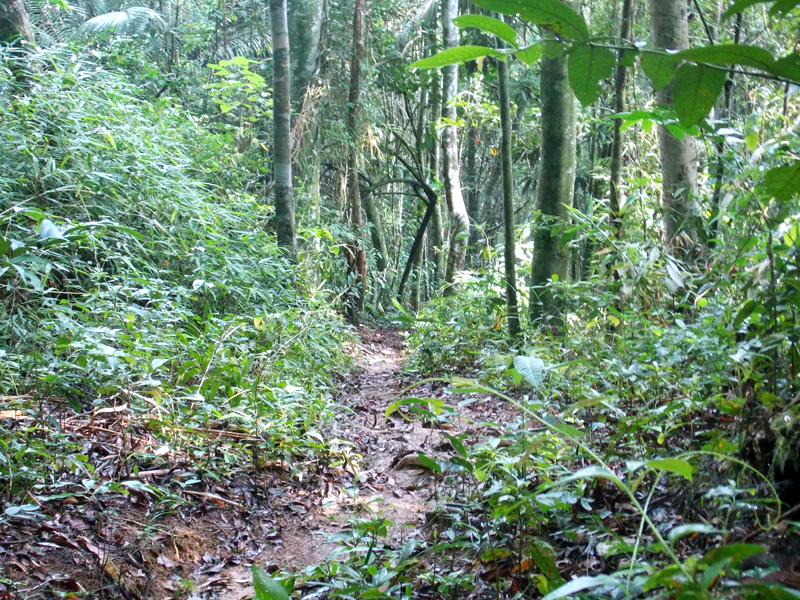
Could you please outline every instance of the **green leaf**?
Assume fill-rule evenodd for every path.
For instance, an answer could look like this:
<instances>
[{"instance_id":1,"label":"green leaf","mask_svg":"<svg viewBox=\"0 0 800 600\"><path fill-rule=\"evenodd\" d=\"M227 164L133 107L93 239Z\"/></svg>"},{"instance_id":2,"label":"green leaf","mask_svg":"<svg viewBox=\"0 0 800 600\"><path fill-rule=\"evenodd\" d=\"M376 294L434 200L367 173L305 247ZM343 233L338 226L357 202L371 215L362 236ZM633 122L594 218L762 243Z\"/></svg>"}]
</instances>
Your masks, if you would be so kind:
<instances>
[{"instance_id":1,"label":"green leaf","mask_svg":"<svg viewBox=\"0 0 800 600\"><path fill-rule=\"evenodd\" d=\"M760 554L764 552L764 548L754 544L738 544L726 545L715 548L710 551L703 557L702 562L708 565L721 561L730 559L731 567L737 568L741 561L752 556Z\"/></svg>"},{"instance_id":2,"label":"green leaf","mask_svg":"<svg viewBox=\"0 0 800 600\"><path fill-rule=\"evenodd\" d=\"M450 442L454 450L463 458L467 458L468 454L466 449L463 443L457 438L449 434L446 433L444 434Z\"/></svg>"},{"instance_id":3,"label":"green leaf","mask_svg":"<svg viewBox=\"0 0 800 600\"><path fill-rule=\"evenodd\" d=\"M549 581L563 584L564 581L557 567L556 562L557 556L555 550L548 544L540 540L534 540L528 550L531 557L539 569Z\"/></svg>"},{"instance_id":4,"label":"green leaf","mask_svg":"<svg viewBox=\"0 0 800 600\"><path fill-rule=\"evenodd\" d=\"M714 534L721 533L721 530L707 524L697 523L673 527L668 534L668 541L672 546L679 539L687 535L700 534Z\"/></svg>"},{"instance_id":5,"label":"green leaf","mask_svg":"<svg viewBox=\"0 0 800 600\"><path fill-rule=\"evenodd\" d=\"M775 198L782 201L788 201L796 192L800 191L800 160L791 164L771 169L765 174L764 181L767 191Z\"/></svg>"},{"instance_id":6,"label":"green leaf","mask_svg":"<svg viewBox=\"0 0 800 600\"><path fill-rule=\"evenodd\" d=\"M754 46L737 44L721 44L723 45L706 46L684 50L674 55L678 58L691 61L723 66L739 65L753 67L769 72L775 61L771 53L762 48Z\"/></svg>"},{"instance_id":7,"label":"green leaf","mask_svg":"<svg viewBox=\"0 0 800 600\"><path fill-rule=\"evenodd\" d=\"M457 47L446 49L430 57L416 61L409 66L409 68L426 69L431 69L472 60L488 55L495 56L501 54L501 52L492 48L480 46L457 46Z\"/></svg>"},{"instance_id":8,"label":"green leaf","mask_svg":"<svg viewBox=\"0 0 800 600\"><path fill-rule=\"evenodd\" d=\"M793 81L800 82L800 54L796 53L793 53L782 57L773 63L773 64L769 71L774 75L781 78L789 79Z\"/></svg>"},{"instance_id":9,"label":"green leaf","mask_svg":"<svg viewBox=\"0 0 800 600\"><path fill-rule=\"evenodd\" d=\"M607 479L619 485L622 485L621 481L617 475L611 471L602 467L592 466L581 469L570 475L561 479L557 483L558 485L580 479Z\"/></svg>"},{"instance_id":10,"label":"green leaf","mask_svg":"<svg viewBox=\"0 0 800 600\"><path fill-rule=\"evenodd\" d=\"M519 355L513 359L514 367L523 377L528 383L537 388L539 387L542 381L544 372L544 361L536 357L527 357Z\"/></svg>"},{"instance_id":11,"label":"green leaf","mask_svg":"<svg viewBox=\"0 0 800 600\"><path fill-rule=\"evenodd\" d=\"M662 459L654 459L646 461L646 465L651 468L665 471L677 474L682 476L690 481L692 480L693 467L690 463L684 460L675 458L666 458Z\"/></svg>"},{"instance_id":12,"label":"green leaf","mask_svg":"<svg viewBox=\"0 0 800 600\"><path fill-rule=\"evenodd\" d=\"M1 236L0 237L0 256L4 256L7 255L11 248L11 241Z\"/></svg>"},{"instance_id":13,"label":"green leaf","mask_svg":"<svg viewBox=\"0 0 800 600\"><path fill-rule=\"evenodd\" d=\"M769 13L772 17L782 13L784 14L788 13L799 5L800 5L800 0L776 0L770 9Z\"/></svg>"},{"instance_id":14,"label":"green leaf","mask_svg":"<svg viewBox=\"0 0 800 600\"><path fill-rule=\"evenodd\" d=\"M585 433L573 426L568 424L556 424L550 426L551 429L562 434L572 437L581 437L585 435Z\"/></svg>"},{"instance_id":15,"label":"green leaf","mask_svg":"<svg viewBox=\"0 0 800 600\"><path fill-rule=\"evenodd\" d=\"M714 106L727 78L727 73L718 69L702 65L683 64L676 73L674 84L674 107L680 123L684 128L696 125L707 115Z\"/></svg>"},{"instance_id":16,"label":"green leaf","mask_svg":"<svg viewBox=\"0 0 800 600\"><path fill-rule=\"evenodd\" d=\"M287 592L281 584L267 575L264 571L253 564L252 571L253 584L255 592L255 596L257 600L289 600L289 596Z\"/></svg>"},{"instance_id":17,"label":"green leaf","mask_svg":"<svg viewBox=\"0 0 800 600\"><path fill-rule=\"evenodd\" d=\"M619 586L620 584L618 580L608 575L599 575L594 577L588 576L583 576L572 580L546 595L542 600L557 600L555 599L571 596L581 591L598 587L610 585Z\"/></svg>"},{"instance_id":18,"label":"green leaf","mask_svg":"<svg viewBox=\"0 0 800 600\"><path fill-rule=\"evenodd\" d=\"M528 66L530 67L540 59L543 53L542 45L536 44L514 52L514 56L515 56Z\"/></svg>"},{"instance_id":19,"label":"green leaf","mask_svg":"<svg viewBox=\"0 0 800 600\"><path fill-rule=\"evenodd\" d=\"M653 84L655 91L659 91L668 85L675 75L675 70L676 60L673 55L658 53L647 53L642 56L640 64L644 72Z\"/></svg>"},{"instance_id":20,"label":"green leaf","mask_svg":"<svg viewBox=\"0 0 800 600\"><path fill-rule=\"evenodd\" d=\"M737 315L733 322L733 327L738 328L744 321L748 317L753 313L755 309L761 306L760 301L754 300L749 300L740 310Z\"/></svg>"},{"instance_id":21,"label":"green leaf","mask_svg":"<svg viewBox=\"0 0 800 600\"><path fill-rule=\"evenodd\" d=\"M509 15L518 15L525 20L535 24L547 27L555 33L566 38L577 41L586 41L590 36L588 27L582 16L573 9L559 0L476 0L476 6L489 10Z\"/></svg>"},{"instance_id":22,"label":"green leaf","mask_svg":"<svg viewBox=\"0 0 800 600\"><path fill-rule=\"evenodd\" d=\"M738 0L728 8L725 12L722 17L724 19L744 10L749 7L759 3L765 3L771 0Z\"/></svg>"},{"instance_id":23,"label":"green leaf","mask_svg":"<svg viewBox=\"0 0 800 600\"><path fill-rule=\"evenodd\" d=\"M490 33L508 43L515 48L519 48L516 41L517 33L511 26L500 20L489 16L468 14L460 16L454 19L453 22L457 27L462 28L475 27L486 33Z\"/></svg>"},{"instance_id":24,"label":"green leaf","mask_svg":"<svg viewBox=\"0 0 800 600\"><path fill-rule=\"evenodd\" d=\"M570 85L575 95L584 107L589 106L597 100L603 91L599 82L611 75L616 62L613 53L608 49L580 44L573 47L569 54L568 65L568 77Z\"/></svg>"},{"instance_id":25,"label":"green leaf","mask_svg":"<svg viewBox=\"0 0 800 600\"><path fill-rule=\"evenodd\" d=\"M418 453L418 459L421 465L433 472L439 474L442 472L442 468L438 463L429 457L422 453Z\"/></svg>"}]
</instances>

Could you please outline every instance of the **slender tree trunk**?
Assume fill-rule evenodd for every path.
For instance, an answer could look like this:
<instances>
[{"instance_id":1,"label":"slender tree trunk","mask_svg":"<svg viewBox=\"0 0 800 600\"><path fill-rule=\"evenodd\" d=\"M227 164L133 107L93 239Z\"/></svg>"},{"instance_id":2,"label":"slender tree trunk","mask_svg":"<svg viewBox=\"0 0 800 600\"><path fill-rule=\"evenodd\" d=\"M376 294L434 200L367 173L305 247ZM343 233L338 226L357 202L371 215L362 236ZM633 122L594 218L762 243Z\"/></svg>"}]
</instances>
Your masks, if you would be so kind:
<instances>
[{"instance_id":1,"label":"slender tree trunk","mask_svg":"<svg viewBox=\"0 0 800 600\"><path fill-rule=\"evenodd\" d=\"M363 228L361 200L358 178L358 115L360 99L361 62L364 48L363 35L365 0L356 0L354 11L353 28L353 51L350 68L350 87L348 100L346 125L349 138L347 189L347 216L355 236L363 237ZM348 271L358 279L359 290L349 307L349 319L354 324L358 324L364 307L366 295L367 264L365 252L359 241L354 241L348 253Z\"/></svg>"},{"instance_id":2,"label":"slender tree trunk","mask_svg":"<svg viewBox=\"0 0 800 600\"><path fill-rule=\"evenodd\" d=\"M501 126L501 145L500 149L503 175L504 239L505 284L509 334L513 339L520 334L520 326L517 295L516 272L516 233L513 192L512 149L512 124L507 63L503 61L498 61L498 80Z\"/></svg>"},{"instance_id":3,"label":"slender tree trunk","mask_svg":"<svg viewBox=\"0 0 800 600\"><path fill-rule=\"evenodd\" d=\"M719 215L725 171L724 154L724 141L720 135L715 147L717 159L714 177L714 186L711 205L711 217L709 225L709 232L708 247L712 249L716 247L717 243L719 224ZM731 111L733 80L734 74L730 72L724 86L724 101L722 115L723 119L730 120ZM739 44L742 21L742 12L738 12L734 29L734 43Z\"/></svg>"},{"instance_id":4,"label":"slender tree trunk","mask_svg":"<svg viewBox=\"0 0 800 600\"><path fill-rule=\"evenodd\" d=\"M620 210L620 204L619 186L621 171L622 147L622 118L614 119L614 125L610 164L609 205L614 233L617 238L621 237L622 221ZM618 53L618 63L615 74L615 94L614 107L615 113L623 113L626 108L627 74L627 67L621 62L625 51L621 50ZM632 33L632 26L634 17L632 0L623 0L622 13L622 20L620 28L620 40L630 40Z\"/></svg>"},{"instance_id":5,"label":"slender tree trunk","mask_svg":"<svg viewBox=\"0 0 800 600\"><path fill-rule=\"evenodd\" d=\"M479 131L473 121L468 128L467 139L466 167L467 171L467 211L474 223L479 212L479 173L476 165L477 159L477 151ZM480 256L478 249L479 242L478 231L477 227L470 228L468 256L470 265L475 266L476 262L476 258Z\"/></svg>"},{"instance_id":6,"label":"slender tree trunk","mask_svg":"<svg viewBox=\"0 0 800 600\"><path fill-rule=\"evenodd\" d=\"M566 207L572 207L576 164L576 114L574 97L567 78L567 58L545 58L541 62L541 102L542 144L539 178L537 188L537 203L542 215L543 223L536 228L534 236L534 253L531 270L530 314L533 322L540 321L558 333L561 329L560 319L562 310L561 300L548 285L554 278L564 282L569 276L570 253L561 248L559 236L553 236L553 228L562 226L569 222L569 213Z\"/></svg>"},{"instance_id":7,"label":"slender tree trunk","mask_svg":"<svg viewBox=\"0 0 800 600\"><path fill-rule=\"evenodd\" d=\"M398 301L402 301L404 289L407 283L413 267L421 250L424 239L425 231L436 210L435 210L439 203L437 197L432 190L425 190L426 198L426 209L421 222L415 234L409 254L400 282L398 289Z\"/></svg>"},{"instance_id":8,"label":"slender tree trunk","mask_svg":"<svg viewBox=\"0 0 800 600\"><path fill-rule=\"evenodd\" d=\"M437 201L433 210L432 219L432 236L434 267L433 285L435 294L441 286L444 276L446 255L445 250L444 225L442 216L441 205ZM439 76L430 95L431 101L431 113L432 133L437 136L430 151L429 162L429 168L430 176L435 180L439 179L441 156L441 139L436 132L436 128L441 116L441 77Z\"/></svg>"},{"instance_id":9,"label":"slender tree trunk","mask_svg":"<svg viewBox=\"0 0 800 600\"><path fill-rule=\"evenodd\" d=\"M22 39L31 45L35 45L35 38L28 14L23 0L0 0L0 41L10 41L16 38Z\"/></svg>"},{"instance_id":10,"label":"slender tree trunk","mask_svg":"<svg viewBox=\"0 0 800 600\"><path fill-rule=\"evenodd\" d=\"M466 252L466 241L469 236L469 220L461 188L457 127L453 124L456 119L455 101L458 93L458 66L454 64L443 68L443 117L450 123L443 130L443 160L445 193L452 224L450 239L450 245L445 276L445 295L452 295L455 291L453 284L456 272L464 267ZM458 16L459 0L442 0L443 47L447 49L458 45L458 29L452 20Z\"/></svg>"},{"instance_id":11,"label":"slender tree trunk","mask_svg":"<svg viewBox=\"0 0 800 600\"><path fill-rule=\"evenodd\" d=\"M287 0L270 0L270 12L273 49L273 141L274 163L276 229L278 245L284 250L291 261L296 262L295 222L291 158L291 105L289 44L287 22Z\"/></svg>"},{"instance_id":12,"label":"slender tree trunk","mask_svg":"<svg viewBox=\"0 0 800 600\"><path fill-rule=\"evenodd\" d=\"M375 250L378 254L377 261L377 267L380 273L386 271L389 263L388 259L389 255L388 248L385 239L385 234L382 219L378 208L375 204L372 194L368 193L362 197L363 205L367 218L371 225L370 232L372 243Z\"/></svg>"},{"instance_id":13,"label":"slender tree trunk","mask_svg":"<svg viewBox=\"0 0 800 600\"><path fill-rule=\"evenodd\" d=\"M692 243L696 238L694 201L697 190L697 152L695 138L687 135L681 140L672 135L666 127L659 125L659 142L662 177L662 195L666 241L677 249L685 246L687 241L679 239L681 232L688 236L688 243ZM649 0L653 40L656 47L674 50L689 48L688 25L688 7L687 0ZM673 106L673 85L670 84L656 93L658 105Z\"/></svg>"}]
</instances>

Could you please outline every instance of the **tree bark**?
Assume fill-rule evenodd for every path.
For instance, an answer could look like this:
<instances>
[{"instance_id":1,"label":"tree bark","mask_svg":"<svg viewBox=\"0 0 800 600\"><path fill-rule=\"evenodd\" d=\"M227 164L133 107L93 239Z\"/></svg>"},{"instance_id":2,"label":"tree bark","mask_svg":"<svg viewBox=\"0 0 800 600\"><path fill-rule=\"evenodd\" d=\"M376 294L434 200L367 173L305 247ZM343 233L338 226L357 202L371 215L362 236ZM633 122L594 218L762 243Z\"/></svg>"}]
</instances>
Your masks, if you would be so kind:
<instances>
[{"instance_id":1,"label":"tree bark","mask_svg":"<svg viewBox=\"0 0 800 600\"><path fill-rule=\"evenodd\" d=\"M516 338L520 332L520 326L517 295L516 272L516 234L513 191L512 148L512 128L508 73L507 61L498 61L498 80L501 128L501 144L500 148L503 178L504 239L505 284L508 319L508 331L511 338Z\"/></svg>"},{"instance_id":2,"label":"tree bark","mask_svg":"<svg viewBox=\"0 0 800 600\"><path fill-rule=\"evenodd\" d=\"M614 125L610 163L609 206L615 237L621 238L622 220L620 212L620 204L619 186L621 170L622 148L622 132L621 128L623 121L620 117L614 120ZM614 109L617 114L625 111L626 105L627 77L627 66L621 63L625 50L619 50L618 55L618 63L615 74L615 92ZM630 40L632 33L632 26L634 17L632 0L623 0L622 13L622 20L620 28L620 38L623 42Z\"/></svg>"},{"instance_id":3,"label":"tree bark","mask_svg":"<svg viewBox=\"0 0 800 600\"><path fill-rule=\"evenodd\" d=\"M389 255L381 215L373 199L372 194L366 192L362 199L363 206L368 220L371 223L370 232L373 247L378 254L376 264L379 272L384 272L388 267L389 262L388 257Z\"/></svg>"},{"instance_id":4,"label":"tree bark","mask_svg":"<svg viewBox=\"0 0 800 600\"><path fill-rule=\"evenodd\" d=\"M360 98L361 63L364 49L363 32L365 0L356 0L354 9L353 30L353 51L350 67L350 87L348 99L346 125L349 139L348 148L347 203L346 213L354 234L357 238L351 245L347 256L349 273L357 279L359 287L348 306L348 316L352 324L359 324L366 297L367 264L365 251L358 240L363 238L363 228L362 211L358 173L358 117Z\"/></svg>"},{"instance_id":5,"label":"tree bark","mask_svg":"<svg viewBox=\"0 0 800 600\"><path fill-rule=\"evenodd\" d=\"M28 14L23 0L0 0L0 40L5 41L11 41L16 38L22 39L31 45L35 45L35 38Z\"/></svg>"},{"instance_id":6,"label":"tree bark","mask_svg":"<svg viewBox=\"0 0 800 600\"><path fill-rule=\"evenodd\" d=\"M293 95L293 102L297 107L302 100L311 79L316 69L319 56L322 30L324 0L291 0L288 7L288 21L290 36L290 48L292 59L292 73L291 80Z\"/></svg>"},{"instance_id":7,"label":"tree bark","mask_svg":"<svg viewBox=\"0 0 800 600\"><path fill-rule=\"evenodd\" d=\"M425 232L429 222L434 215L438 204L438 199L435 193L431 190L425 189L424 192L427 198L426 203L426 209L421 222L415 234L409 254L400 282L398 289L398 301L402 302L403 293L413 267L421 250Z\"/></svg>"},{"instance_id":8,"label":"tree bark","mask_svg":"<svg viewBox=\"0 0 800 600\"><path fill-rule=\"evenodd\" d=\"M662 177L662 197L666 241L677 250L696 240L694 200L697 192L697 152L695 139L687 134L682 141L673 136L665 126L659 124L659 143ZM656 47L673 50L681 50L689 47L688 25L688 7L687 0L649 0L653 41ZM658 105L673 106L673 85L670 84L656 93ZM688 241L680 238L688 236Z\"/></svg>"},{"instance_id":9,"label":"tree bark","mask_svg":"<svg viewBox=\"0 0 800 600\"><path fill-rule=\"evenodd\" d=\"M441 205L437 201L432 216L432 234L431 238L433 246L434 272L433 280L434 292L438 291L444 279L445 263L446 256L445 251L444 225L442 217ZM429 175L435 180L439 179L441 156L441 138L436 132L436 127L441 117L441 76L435 79L436 83L430 93L432 134L436 136L429 154Z\"/></svg>"},{"instance_id":10,"label":"tree bark","mask_svg":"<svg viewBox=\"0 0 800 600\"><path fill-rule=\"evenodd\" d=\"M541 323L557 332L561 330L562 301L547 285L555 279L565 281L569 274L570 252L561 249L559 236L553 236L553 230L570 222L567 207L572 207L576 164L576 114L574 97L567 78L567 57L553 58L543 57L541 65L541 81L540 85L542 134L540 172L537 188L537 203L544 222L536 228L534 236L534 253L531 270L530 312L532 321Z\"/></svg>"},{"instance_id":11,"label":"tree bark","mask_svg":"<svg viewBox=\"0 0 800 600\"><path fill-rule=\"evenodd\" d=\"M473 223L477 221L476 217L479 213L480 208L479 183L479 173L476 165L477 159L477 151L479 131L473 121L469 126L467 136L466 168L467 172L466 180L467 186L467 212L472 217ZM470 228L468 256L470 265L474 267L476 263L476 259L480 254L478 250L479 240L477 227Z\"/></svg>"},{"instance_id":12,"label":"tree bark","mask_svg":"<svg viewBox=\"0 0 800 600\"><path fill-rule=\"evenodd\" d=\"M443 161L445 194L452 225L449 251L445 276L445 295L451 295L456 291L453 282L457 271L463 269L466 255L466 241L469 235L469 219L461 189L458 141L457 129L454 124L456 117L455 103L458 92L458 66L454 64L443 68L443 117L448 123L443 130ZM442 0L443 45L445 50L459 45L458 30L452 20L458 16L459 0Z\"/></svg>"},{"instance_id":13,"label":"tree bark","mask_svg":"<svg viewBox=\"0 0 800 600\"><path fill-rule=\"evenodd\" d=\"M287 18L287 0L270 0L270 12L273 49L273 140L275 196L276 229L278 245L284 250L291 261L296 262L297 255L295 233L295 222L291 157L291 114L290 63Z\"/></svg>"}]
</instances>

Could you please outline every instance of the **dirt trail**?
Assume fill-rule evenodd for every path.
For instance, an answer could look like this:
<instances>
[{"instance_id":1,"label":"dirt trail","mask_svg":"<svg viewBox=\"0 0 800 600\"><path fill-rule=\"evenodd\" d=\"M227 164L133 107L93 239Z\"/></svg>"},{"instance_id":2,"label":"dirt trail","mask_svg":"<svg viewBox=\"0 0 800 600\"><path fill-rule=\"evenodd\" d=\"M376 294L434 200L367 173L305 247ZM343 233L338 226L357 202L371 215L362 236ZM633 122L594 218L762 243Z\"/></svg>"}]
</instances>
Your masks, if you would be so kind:
<instances>
[{"instance_id":1,"label":"dirt trail","mask_svg":"<svg viewBox=\"0 0 800 600\"><path fill-rule=\"evenodd\" d=\"M41 504L47 515L45 522L26 520L0 528L0 569L14 584L12 598L47 598L52 590L97 590L143 600L186 598L193 600L242 600L252 596L250 563L266 569L294 572L325 562L336 546L326 542L331 534L349 531L348 520L377 512L393 523L384 542L398 549L411 537L426 536L425 513L436 507L438 486L430 471L423 468L416 457L421 453L436 460L451 450L442 430L425 427L420 420L407 420L397 413L386 419L385 410L412 380L403 375L404 338L394 331L361 329L361 340L352 351L358 355L359 368L341 382L338 416L329 433L331 460L311 460L292 471L284 464L258 468L244 464L180 486L170 484L196 477L187 456L167 462L174 468L151 472L145 479L184 496L161 513L155 497L134 487L129 495L112 492L95 496L81 494ZM125 448L156 449L164 443L123 407L97 416L73 415L63 423L90 453L109 457L97 464L98 478L119 478L118 464L125 464ZM417 397L438 397L459 412L447 433L466 434L468 444L481 436L498 437L514 415L506 406L488 398L467 398L446 393L444 386L428 383L409 392ZM8 596L1 580L0 597Z\"/></svg>"},{"instance_id":2,"label":"dirt trail","mask_svg":"<svg viewBox=\"0 0 800 600\"><path fill-rule=\"evenodd\" d=\"M255 560L256 564L284 570L298 570L304 567L324 562L336 546L324 543L328 535L348 529L348 518L364 515L366 506L394 524L389 530L388 542L399 548L409 537L421 535L426 513L431 507L434 493L429 472L403 457L417 455L420 451L430 455L435 453L434 447L441 442L439 433L423 426L417 421L406 421L398 415L386 420L384 411L406 385L401 373L405 340L393 330L363 331L361 342L357 346L359 360L357 372L346 381L337 400L343 407L333 433L340 449L350 448L351 463L340 470L338 481L324 481L325 488L316 509L300 518L285 521L281 532L282 544L278 552L266 552ZM225 572L231 583L217 596L221 600L243 600L254 592L249 584L249 567L242 565ZM376 495L384 500L367 504Z\"/></svg>"}]
</instances>

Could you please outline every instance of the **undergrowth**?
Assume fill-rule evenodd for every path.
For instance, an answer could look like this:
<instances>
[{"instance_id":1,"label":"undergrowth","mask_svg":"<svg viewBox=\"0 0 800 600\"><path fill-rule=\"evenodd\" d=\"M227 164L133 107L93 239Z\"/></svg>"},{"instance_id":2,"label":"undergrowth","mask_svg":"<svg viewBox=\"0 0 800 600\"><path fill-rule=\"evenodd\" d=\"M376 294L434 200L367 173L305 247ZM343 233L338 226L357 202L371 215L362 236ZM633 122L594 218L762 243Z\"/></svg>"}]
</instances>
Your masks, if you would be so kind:
<instances>
[{"instance_id":1,"label":"undergrowth","mask_svg":"<svg viewBox=\"0 0 800 600\"><path fill-rule=\"evenodd\" d=\"M70 416L115 407L126 415L125 428L149 430L171 448L169 456L129 453L124 474L171 464L177 454L212 472L255 461L284 461L288 470L327 455L325 425L334 413L327 393L333 375L349 367L343 346L352 339L348 328L331 308L326 290L307 285L280 253L271 230L272 210L257 196L239 191L248 175L226 137L209 133L197 119L173 104L146 99L118 65L113 43L102 51L59 46L39 53L26 72L9 49L0 54L0 293L0 329L6 332L0 343L0 500L6 509L24 504L33 485L66 483L96 477L97 458L87 456L80 434L61 426ZM252 442L223 444L217 453L209 452L208 431L233 430Z\"/></svg>"}]
</instances>

